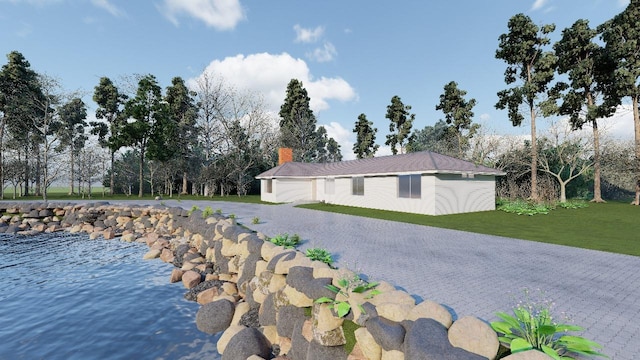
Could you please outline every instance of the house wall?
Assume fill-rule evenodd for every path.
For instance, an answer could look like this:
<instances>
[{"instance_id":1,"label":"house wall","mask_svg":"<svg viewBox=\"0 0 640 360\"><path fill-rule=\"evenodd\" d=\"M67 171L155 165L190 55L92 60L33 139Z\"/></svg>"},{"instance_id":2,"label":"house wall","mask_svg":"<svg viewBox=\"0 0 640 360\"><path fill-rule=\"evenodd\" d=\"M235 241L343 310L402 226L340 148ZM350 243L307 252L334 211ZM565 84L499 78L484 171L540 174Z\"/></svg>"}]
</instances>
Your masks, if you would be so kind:
<instances>
[{"instance_id":1,"label":"house wall","mask_svg":"<svg viewBox=\"0 0 640 360\"><path fill-rule=\"evenodd\" d=\"M261 181L261 200L263 201L279 203L284 202L291 202L303 200L312 200L312 180L308 179L272 179L272 193L266 193L266 182L269 180L263 179Z\"/></svg>"},{"instance_id":2,"label":"house wall","mask_svg":"<svg viewBox=\"0 0 640 360\"><path fill-rule=\"evenodd\" d=\"M439 215L483 211L495 210L495 176L476 176L473 178L464 178L460 175L435 175L435 209L434 214Z\"/></svg>"}]
</instances>

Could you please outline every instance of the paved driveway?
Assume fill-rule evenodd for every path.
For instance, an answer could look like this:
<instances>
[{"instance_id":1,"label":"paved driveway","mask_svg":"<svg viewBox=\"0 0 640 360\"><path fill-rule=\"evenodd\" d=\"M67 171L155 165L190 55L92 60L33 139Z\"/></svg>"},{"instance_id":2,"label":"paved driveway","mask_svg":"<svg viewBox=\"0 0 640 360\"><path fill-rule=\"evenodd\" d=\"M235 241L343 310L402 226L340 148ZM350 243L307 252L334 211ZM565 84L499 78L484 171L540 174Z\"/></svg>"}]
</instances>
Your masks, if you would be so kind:
<instances>
[{"instance_id":1,"label":"paved driveway","mask_svg":"<svg viewBox=\"0 0 640 360\"><path fill-rule=\"evenodd\" d=\"M270 236L282 233L298 233L305 241L300 248L323 247L335 254L338 266L344 266L367 275L372 279L383 279L405 290L418 299L430 299L449 307L456 317L473 315L489 321L495 320L495 311L509 311L525 287L535 293L538 288L546 292L546 298L554 300L556 312L569 314L571 323L587 328L581 335L605 345L604 352L615 360L640 359L640 257L630 256L451 230L296 208L291 205L263 205L222 202L171 201L165 201L167 206L180 206L186 208L193 206L219 208L226 214L235 213L239 222ZM250 225L254 216L260 217L261 224ZM137 202L144 205L155 202Z\"/></svg>"}]
</instances>

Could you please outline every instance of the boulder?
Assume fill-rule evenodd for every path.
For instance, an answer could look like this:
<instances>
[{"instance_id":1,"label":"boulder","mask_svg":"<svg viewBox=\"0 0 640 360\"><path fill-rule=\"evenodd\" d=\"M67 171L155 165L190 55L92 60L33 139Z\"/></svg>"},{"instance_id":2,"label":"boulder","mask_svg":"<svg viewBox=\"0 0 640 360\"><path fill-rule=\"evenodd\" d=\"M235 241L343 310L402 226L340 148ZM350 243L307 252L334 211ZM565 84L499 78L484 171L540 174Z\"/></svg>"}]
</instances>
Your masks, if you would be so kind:
<instances>
[{"instance_id":1,"label":"boulder","mask_svg":"<svg viewBox=\"0 0 640 360\"><path fill-rule=\"evenodd\" d=\"M492 359L496 357L499 347L499 342L496 332L486 323L473 316L466 316L453 323L448 332L448 339L453 346L461 348L473 353Z\"/></svg>"},{"instance_id":2,"label":"boulder","mask_svg":"<svg viewBox=\"0 0 640 360\"><path fill-rule=\"evenodd\" d=\"M414 321L420 318L430 318L435 320L439 322L447 328L449 328L453 322L451 313L443 306L431 300L427 300L412 308L406 318L407 320Z\"/></svg>"},{"instance_id":3,"label":"boulder","mask_svg":"<svg viewBox=\"0 0 640 360\"><path fill-rule=\"evenodd\" d=\"M386 303L382 304L379 304L376 308L378 315L395 322L399 323L406 319L407 316L414 307L410 305L405 304L391 303Z\"/></svg>"},{"instance_id":4,"label":"boulder","mask_svg":"<svg viewBox=\"0 0 640 360\"><path fill-rule=\"evenodd\" d=\"M355 332L355 337L357 342L360 346L362 352L367 360L380 360L382 355L382 350L381 346L377 343L373 337L365 327L359 327Z\"/></svg>"},{"instance_id":5,"label":"boulder","mask_svg":"<svg viewBox=\"0 0 640 360\"><path fill-rule=\"evenodd\" d=\"M220 354L224 354L224 352L229 342L237 333L246 328L245 326L239 325L232 325L224 331L218 340L217 345L216 343L217 350Z\"/></svg>"},{"instance_id":6,"label":"boulder","mask_svg":"<svg viewBox=\"0 0 640 360\"><path fill-rule=\"evenodd\" d=\"M221 299L201 306L196 315L196 324L198 329L203 332L210 334L214 334L223 331L229 327L235 311L235 305L230 301L225 299Z\"/></svg>"},{"instance_id":7,"label":"boulder","mask_svg":"<svg viewBox=\"0 0 640 360\"><path fill-rule=\"evenodd\" d=\"M182 277L182 282L185 288L190 289L194 287L200 283L201 281L201 274L195 271L189 270L184 273Z\"/></svg>"},{"instance_id":8,"label":"boulder","mask_svg":"<svg viewBox=\"0 0 640 360\"><path fill-rule=\"evenodd\" d=\"M241 302L236 304L236 308L235 311L234 316L231 322L231 325L239 325L241 320L243 316L251 310L250 304L247 302Z\"/></svg>"},{"instance_id":9,"label":"boulder","mask_svg":"<svg viewBox=\"0 0 640 360\"><path fill-rule=\"evenodd\" d=\"M197 303L203 305L212 302L219 295L217 287L213 287L202 291L197 294L196 299Z\"/></svg>"},{"instance_id":10,"label":"boulder","mask_svg":"<svg viewBox=\"0 0 640 360\"><path fill-rule=\"evenodd\" d=\"M405 356L403 352L397 350L393 350L387 351L383 349L382 352L381 360L404 360Z\"/></svg>"},{"instance_id":11,"label":"boulder","mask_svg":"<svg viewBox=\"0 0 640 360\"><path fill-rule=\"evenodd\" d=\"M303 322L298 322L294 327L293 334L291 340L291 349L287 354L289 358L294 359L306 359L309 346L310 342L312 339L311 329L312 325L310 320L307 320Z\"/></svg>"},{"instance_id":12,"label":"boulder","mask_svg":"<svg viewBox=\"0 0 640 360\"><path fill-rule=\"evenodd\" d=\"M392 321L379 316L368 319L366 323L366 327L377 343L385 350L403 350L403 344L406 332L404 327L398 323Z\"/></svg>"},{"instance_id":13,"label":"boulder","mask_svg":"<svg viewBox=\"0 0 640 360\"><path fill-rule=\"evenodd\" d=\"M307 352L306 360L346 360L348 355L345 350L343 346L325 346L319 343L314 340L310 342Z\"/></svg>"},{"instance_id":14,"label":"boulder","mask_svg":"<svg viewBox=\"0 0 640 360\"><path fill-rule=\"evenodd\" d=\"M170 283L173 283L181 281L184 272L182 270L175 268L174 268L171 273L170 279Z\"/></svg>"},{"instance_id":15,"label":"boulder","mask_svg":"<svg viewBox=\"0 0 640 360\"><path fill-rule=\"evenodd\" d=\"M471 353L463 349L452 346L448 339L447 328L436 320L424 318L419 318L407 326L407 331L404 343L404 354L407 359L418 360L486 360L488 358L475 354Z\"/></svg>"},{"instance_id":16,"label":"boulder","mask_svg":"<svg viewBox=\"0 0 640 360\"><path fill-rule=\"evenodd\" d=\"M258 329L252 328L244 328L234 335L228 343L222 356L222 360L233 360L246 359L254 355L256 355L266 359L270 359L271 350L270 345L265 337Z\"/></svg>"},{"instance_id":17,"label":"boulder","mask_svg":"<svg viewBox=\"0 0 640 360\"><path fill-rule=\"evenodd\" d=\"M521 352L504 357L503 360L552 360L552 358L544 353L540 351L536 350L529 350L527 351Z\"/></svg>"},{"instance_id":18,"label":"boulder","mask_svg":"<svg viewBox=\"0 0 640 360\"><path fill-rule=\"evenodd\" d=\"M261 305L259 311L259 320L261 326L265 326L276 325L276 309L274 303L274 294L268 294L265 299Z\"/></svg>"},{"instance_id":19,"label":"boulder","mask_svg":"<svg viewBox=\"0 0 640 360\"><path fill-rule=\"evenodd\" d=\"M173 262L175 257L174 256L173 251L167 248L163 248L161 253L160 258L163 262L170 263L172 263Z\"/></svg>"},{"instance_id":20,"label":"boulder","mask_svg":"<svg viewBox=\"0 0 640 360\"><path fill-rule=\"evenodd\" d=\"M161 253L162 252L158 249L150 249L143 257L143 259L147 260L148 259L154 259L159 257Z\"/></svg>"},{"instance_id":21,"label":"boulder","mask_svg":"<svg viewBox=\"0 0 640 360\"><path fill-rule=\"evenodd\" d=\"M301 308L290 305L279 308L276 315L276 320L277 332L279 336L284 337L291 338L294 330L295 324L301 321L306 320L305 314L305 310Z\"/></svg>"}]
</instances>

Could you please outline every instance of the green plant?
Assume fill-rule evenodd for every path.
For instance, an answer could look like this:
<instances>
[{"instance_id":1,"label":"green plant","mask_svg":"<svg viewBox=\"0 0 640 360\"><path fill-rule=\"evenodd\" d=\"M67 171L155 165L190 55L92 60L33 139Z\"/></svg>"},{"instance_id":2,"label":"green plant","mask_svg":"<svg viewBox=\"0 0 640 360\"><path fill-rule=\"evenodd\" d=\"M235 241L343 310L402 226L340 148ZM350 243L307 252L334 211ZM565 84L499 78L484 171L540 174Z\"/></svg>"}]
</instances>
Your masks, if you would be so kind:
<instances>
[{"instance_id":1,"label":"green plant","mask_svg":"<svg viewBox=\"0 0 640 360\"><path fill-rule=\"evenodd\" d=\"M567 332L582 331L582 327L555 322L551 312L552 302L546 301L539 303L530 301L528 290L525 290L526 302L518 304L513 310L514 317L501 311L496 314L502 321L491 322L491 327L500 335L499 340L509 348L512 354L533 349L541 351L556 360L573 359L571 355L575 354L608 357L596 350L603 348L599 344L579 336L566 335Z\"/></svg>"},{"instance_id":2,"label":"green plant","mask_svg":"<svg viewBox=\"0 0 640 360\"><path fill-rule=\"evenodd\" d=\"M330 252L327 250L323 248L310 248L306 250L306 255L309 259L314 260L320 261L325 263L328 265L332 265L333 263L333 258Z\"/></svg>"},{"instance_id":3,"label":"green plant","mask_svg":"<svg viewBox=\"0 0 640 360\"><path fill-rule=\"evenodd\" d=\"M228 215L228 218L231 219L236 219L236 215L232 213Z\"/></svg>"},{"instance_id":4,"label":"green plant","mask_svg":"<svg viewBox=\"0 0 640 360\"><path fill-rule=\"evenodd\" d=\"M259 224L260 222L260 218L258 217L253 217L252 220L252 224Z\"/></svg>"},{"instance_id":5,"label":"green plant","mask_svg":"<svg viewBox=\"0 0 640 360\"><path fill-rule=\"evenodd\" d=\"M216 215L217 214L222 214L222 209L218 208L215 210Z\"/></svg>"},{"instance_id":6,"label":"green plant","mask_svg":"<svg viewBox=\"0 0 640 360\"><path fill-rule=\"evenodd\" d=\"M188 213L189 217L194 211L199 210L199 207L195 205L188 211Z\"/></svg>"},{"instance_id":7,"label":"green plant","mask_svg":"<svg viewBox=\"0 0 640 360\"><path fill-rule=\"evenodd\" d=\"M367 294L363 297L366 299L370 299L381 292L375 288L380 283L374 282L368 282L364 280L357 274L350 278L341 278L338 282L339 287L331 284L324 286L328 289L336 294L336 299L332 299L328 297L322 297L315 300L316 303L326 303L337 313L338 317L345 317L351 310L351 305L349 301L349 295L353 293L358 294ZM361 304L357 304L362 313L366 313ZM338 299L338 294L342 299Z\"/></svg>"},{"instance_id":8,"label":"green plant","mask_svg":"<svg viewBox=\"0 0 640 360\"><path fill-rule=\"evenodd\" d=\"M277 246L282 246L289 249L292 249L298 246L300 241L300 236L297 234L290 236L286 233L282 234L280 234L268 240Z\"/></svg>"},{"instance_id":9,"label":"green plant","mask_svg":"<svg viewBox=\"0 0 640 360\"><path fill-rule=\"evenodd\" d=\"M206 206L204 210L203 209L202 217L206 219L208 217L212 215L213 215L213 210L210 206Z\"/></svg>"},{"instance_id":10,"label":"green plant","mask_svg":"<svg viewBox=\"0 0 640 360\"><path fill-rule=\"evenodd\" d=\"M509 213L514 213L520 215L529 215L529 216L541 214L547 214L556 207L552 204L533 202L531 201L517 200L514 201L505 201L498 204L497 209Z\"/></svg>"},{"instance_id":11,"label":"green plant","mask_svg":"<svg viewBox=\"0 0 640 360\"><path fill-rule=\"evenodd\" d=\"M567 209L577 209L584 208L588 207L588 203L584 201L568 201L566 202L557 204L558 206Z\"/></svg>"}]
</instances>

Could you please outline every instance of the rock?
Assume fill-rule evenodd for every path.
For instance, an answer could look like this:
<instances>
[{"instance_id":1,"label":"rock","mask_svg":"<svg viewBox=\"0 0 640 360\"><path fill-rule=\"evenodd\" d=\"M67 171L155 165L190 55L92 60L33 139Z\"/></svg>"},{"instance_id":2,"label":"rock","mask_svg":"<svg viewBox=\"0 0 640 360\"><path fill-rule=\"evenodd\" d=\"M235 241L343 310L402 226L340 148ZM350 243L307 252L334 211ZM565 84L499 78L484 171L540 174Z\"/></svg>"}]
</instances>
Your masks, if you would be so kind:
<instances>
[{"instance_id":1,"label":"rock","mask_svg":"<svg viewBox=\"0 0 640 360\"><path fill-rule=\"evenodd\" d=\"M238 290L236 285L233 283L229 282L225 282L222 286L222 290L228 295L232 295L230 296L236 295L238 294Z\"/></svg>"},{"instance_id":2,"label":"rock","mask_svg":"<svg viewBox=\"0 0 640 360\"><path fill-rule=\"evenodd\" d=\"M404 353L400 351L396 350L393 350L387 351L383 349L382 352L381 360L404 360L405 358Z\"/></svg>"},{"instance_id":3,"label":"rock","mask_svg":"<svg viewBox=\"0 0 640 360\"><path fill-rule=\"evenodd\" d=\"M281 292L288 298L290 304L299 307L311 307L315 301L304 294L291 287L287 285Z\"/></svg>"},{"instance_id":4,"label":"rock","mask_svg":"<svg viewBox=\"0 0 640 360\"><path fill-rule=\"evenodd\" d=\"M347 360L370 360L365 356L363 351L359 344L357 343L356 342L353 349L349 355L348 354ZM375 359L380 360L380 358Z\"/></svg>"},{"instance_id":5,"label":"rock","mask_svg":"<svg viewBox=\"0 0 640 360\"><path fill-rule=\"evenodd\" d=\"M274 294L270 294L266 296L264 301L261 305L259 311L259 320L261 326L265 326L276 325L276 311L274 303Z\"/></svg>"},{"instance_id":6,"label":"rock","mask_svg":"<svg viewBox=\"0 0 640 360\"><path fill-rule=\"evenodd\" d=\"M521 352L507 356L501 359L505 360L552 360L552 358L544 353L540 351L536 350L529 350L527 351Z\"/></svg>"},{"instance_id":7,"label":"rock","mask_svg":"<svg viewBox=\"0 0 640 360\"><path fill-rule=\"evenodd\" d=\"M240 319L239 324L248 327L256 328L260 327L259 318L259 310L256 308L250 308L250 310L241 316Z\"/></svg>"},{"instance_id":8,"label":"rock","mask_svg":"<svg viewBox=\"0 0 640 360\"><path fill-rule=\"evenodd\" d=\"M310 342L307 352L306 360L347 360L347 354L343 346L325 346L319 343L314 340Z\"/></svg>"},{"instance_id":9,"label":"rock","mask_svg":"<svg viewBox=\"0 0 640 360\"><path fill-rule=\"evenodd\" d=\"M170 263L172 263L173 262L175 258L173 253L174 252L167 248L163 248L161 253L160 258L163 262Z\"/></svg>"},{"instance_id":10,"label":"rock","mask_svg":"<svg viewBox=\"0 0 640 360\"><path fill-rule=\"evenodd\" d=\"M357 342L360 346L360 348L367 360L380 360L382 355L382 350L381 346L377 343L373 337L365 327L362 327L355 330L355 337Z\"/></svg>"},{"instance_id":11,"label":"rock","mask_svg":"<svg viewBox=\"0 0 640 360\"><path fill-rule=\"evenodd\" d=\"M402 350L406 331L402 325L384 318L378 316L369 319L366 323L366 327L367 329L376 341L385 350Z\"/></svg>"},{"instance_id":12,"label":"rock","mask_svg":"<svg viewBox=\"0 0 640 360\"><path fill-rule=\"evenodd\" d=\"M190 289L194 287L200 283L201 281L201 274L197 272L190 270L184 273L182 277L182 282L185 288Z\"/></svg>"},{"instance_id":13,"label":"rock","mask_svg":"<svg viewBox=\"0 0 640 360\"><path fill-rule=\"evenodd\" d=\"M222 360L233 360L246 359L253 355L257 355L265 359L270 358L271 350L270 345L267 340L261 332L254 328L246 328L241 330L231 338L226 347L225 351L222 355Z\"/></svg>"},{"instance_id":14,"label":"rock","mask_svg":"<svg viewBox=\"0 0 640 360\"><path fill-rule=\"evenodd\" d=\"M306 320L305 314L305 310L301 308L290 305L279 308L277 312L276 318L277 332L279 336L284 337L291 338L296 323Z\"/></svg>"},{"instance_id":15,"label":"rock","mask_svg":"<svg viewBox=\"0 0 640 360\"><path fill-rule=\"evenodd\" d=\"M329 309L329 304L313 303L312 316L314 328L314 331L325 332L330 331L342 326L344 319L339 317L335 316L331 309Z\"/></svg>"},{"instance_id":16,"label":"rock","mask_svg":"<svg viewBox=\"0 0 640 360\"><path fill-rule=\"evenodd\" d=\"M112 229L105 229L102 234L103 238L107 240L114 239L115 237L115 231Z\"/></svg>"},{"instance_id":17,"label":"rock","mask_svg":"<svg viewBox=\"0 0 640 360\"><path fill-rule=\"evenodd\" d=\"M263 326L259 328L259 329L265 337L270 344L277 344L279 337L277 333L277 329L275 325L271 325L273 326Z\"/></svg>"},{"instance_id":18,"label":"rock","mask_svg":"<svg viewBox=\"0 0 640 360\"><path fill-rule=\"evenodd\" d=\"M414 321L420 318L430 318L435 320L439 322L447 328L449 328L453 322L451 314L445 307L431 300L427 300L414 307L409 313L406 318L407 320Z\"/></svg>"},{"instance_id":19,"label":"rock","mask_svg":"<svg viewBox=\"0 0 640 360\"><path fill-rule=\"evenodd\" d=\"M294 327L293 335L291 339L291 349L287 354L289 358L294 359L306 359L310 341L312 339L312 335L309 340L305 335L304 327L307 327L310 331L311 327L311 321L308 320L304 322L298 322Z\"/></svg>"},{"instance_id":20,"label":"rock","mask_svg":"<svg viewBox=\"0 0 640 360\"><path fill-rule=\"evenodd\" d=\"M379 304L376 308L378 315L383 317L389 320L399 323L406 319L407 316L414 307L406 304L388 303L383 304Z\"/></svg>"},{"instance_id":21,"label":"rock","mask_svg":"<svg viewBox=\"0 0 640 360\"><path fill-rule=\"evenodd\" d=\"M424 318L419 318L408 327L404 343L404 354L407 359L418 360L487 360L487 358L476 354L471 353L463 349L452 346L448 339L447 328L436 320Z\"/></svg>"},{"instance_id":22,"label":"rock","mask_svg":"<svg viewBox=\"0 0 640 360\"><path fill-rule=\"evenodd\" d=\"M224 354L224 352L229 342L237 333L246 328L245 326L239 325L232 325L225 330L220 337L217 343L217 350L220 354Z\"/></svg>"},{"instance_id":23,"label":"rock","mask_svg":"<svg viewBox=\"0 0 640 360\"><path fill-rule=\"evenodd\" d=\"M133 233L129 233L127 234L126 234L121 237L121 241L128 242L132 242L136 240L136 235Z\"/></svg>"},{"instance_id":24,"label":"rock","mask_svg":"<svg viewBox=\"0 0 640 360\"><path fill-rule=\"evenodd\" d=\"M471 316L466 316L453 323L448 332L448 339L453 346L461 348L473 353L492 359L496 357L499 347L499 341L496 333L489 325L475 317Z\"/></svg>"},{"instance_id":25,"label":"rock","mask_svg":"<svg viewBox=\"0 0 640 360\"><path fill-rule=\"evenodd\" d=\"M249 303L245 302L241 302L236 304L236 308L235 311L234 316L231 322L231 325L239 325L242 317L244 315L251 309Z\"/></svg>"},{"instance_id":26,"label":"rock","mask_svg":"<svg viewBox=\"0 0 640 360\"><path fill-rule=\"evenodd\" d=\"M184 272L182 270L175 268L174 268L171 273L170 279L170 283L173 283L181 281Z\"/></svg>"},{"instance_id":27,"label":"rock","mask_svg":"<svg viewBox=\"0 0 640 360\"><path fill-rule=\"evenodd\" d=\"M332 284L332 278L314 278L313 274L315 270L311 267L296 266L290 268L287 276L286 277L286 284L301 292L311 299L315 299L323 297L335 298L335 294L326 288L326 285Z\"/></svg>"},{"instance_id":28,"label":"rock","mask_svg":"<svg viewBox=\"0 0 640 360\"><path fill-rule=\"evenodd\" d=\"M203 332L210 334L215 334L228 328L234 315L235 306L232 302L225 299L221 299L201 306L196 315L196 324L198 329Z\"/></svg>"},{"instance_id":29,"label":"rock","mask_svg":"<svg viewBox=\"0 0 640 360\"><path fill-rule=\"evenodd\" d=\"M219 296L218 290L216 287L214 287L207 289L198 293L196 297L196 300L198 304L204 305L204 304L212 302L212 301Z\"/></svg>"},{"instance_id":30,"label":"rock","mask_svg":"<svg viewBox=\"0 0 640 360\"><path fill-rule=\"evenodd\" d=\"M154 259L159 257L161 253L161 251L157 249L150 249L143 257L143 259L147 260L148 259Z\"/></svg>"}]
</instances>

